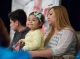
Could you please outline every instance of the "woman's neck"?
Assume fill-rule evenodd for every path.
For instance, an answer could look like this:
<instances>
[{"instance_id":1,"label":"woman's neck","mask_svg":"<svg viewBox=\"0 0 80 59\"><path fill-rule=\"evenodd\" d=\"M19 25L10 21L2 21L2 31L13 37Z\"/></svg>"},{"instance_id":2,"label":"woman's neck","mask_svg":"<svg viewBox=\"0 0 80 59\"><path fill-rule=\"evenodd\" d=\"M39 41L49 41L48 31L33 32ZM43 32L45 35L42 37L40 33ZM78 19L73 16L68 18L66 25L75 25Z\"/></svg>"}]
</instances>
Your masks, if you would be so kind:
<instances>
[{"instance_id":1,"label":"woman's neck","mask_svg":"<svg viewBox=\"0 0 80 59\"><path fill-rule=\"evenodd\" d=\"M54 32L58 32L58 29L56 28L54 28Z\"/></svg>"},{"instance_id":2,"label":"woman's neck","mask_svg":"<svg viewBox=\"0 0 80 59\"><path fill-rule=\"evenodd\" d=\"M52 26L52 32L55 33L59 31L57 27L55 27L53 28Z\"/></svg>"}]
</instances>

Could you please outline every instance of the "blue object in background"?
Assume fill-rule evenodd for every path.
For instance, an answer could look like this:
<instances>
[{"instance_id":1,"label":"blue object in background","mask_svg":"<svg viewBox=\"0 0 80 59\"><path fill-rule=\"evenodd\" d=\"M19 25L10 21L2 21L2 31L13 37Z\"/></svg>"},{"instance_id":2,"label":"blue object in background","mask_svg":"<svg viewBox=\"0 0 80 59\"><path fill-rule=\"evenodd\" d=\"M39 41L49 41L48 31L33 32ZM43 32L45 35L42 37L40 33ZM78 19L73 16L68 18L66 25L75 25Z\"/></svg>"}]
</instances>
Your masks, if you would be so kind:
<instances>
[{"instance_id":1,"label":"blue object in background","mask_svg":"<svg viewBox=\"0 0 80 59\"><path fill-rule=\"evenodd\" d=\"M21 50L17 51L13 51L9 49L5 48L0 48L0 59L31 59L31 56L28 51L23 51Z\"/></svg>"},{"instance_id":2,"label":"blue object in background","mask_svg":"<svg viewBox=\"0 0 80 59\"><path fill-rule=\"evenodd\" d=\"M31 59L31 56L28 51L18 50L20 51L17 51L13 54L17 55L15 56L16 58L14 59Z\"/></svg>"},{"instance_id":3,"label":"blue object in background","mask_svg":"<svg viewBox=\"0 0 80 59\"><path fill-rule=\"evenodd\" d=\"M80 59L80 52L79 50L78 54L77 54L75 59Z\"/></svg>"},{"instance_id":4,"label":"blue object in background","mask_svg":"<svg viewBox=\"0 0 80 59\"><path fill-rule=\"evenodd\" d=\"M10 50L6 48L0 48L0 59L14 59L15 55L12 54L14 53Z\"/></svg>"}]
</instances>

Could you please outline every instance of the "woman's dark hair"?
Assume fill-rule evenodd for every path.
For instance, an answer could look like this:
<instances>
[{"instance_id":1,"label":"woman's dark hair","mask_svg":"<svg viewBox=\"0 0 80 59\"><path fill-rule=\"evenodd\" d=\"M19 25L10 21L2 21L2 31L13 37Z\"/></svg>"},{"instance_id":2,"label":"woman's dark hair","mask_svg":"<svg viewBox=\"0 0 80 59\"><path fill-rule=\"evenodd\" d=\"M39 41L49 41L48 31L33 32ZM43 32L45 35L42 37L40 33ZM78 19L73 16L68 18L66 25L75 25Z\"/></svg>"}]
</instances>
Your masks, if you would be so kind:
<instances>
[{"instance_id":1,"label":"woman's dark hair","mask_svg":"<svg viewBox=\"0 0 80 59\"><path fill-rule=\"evenodd\" d=\"M8 47L10 43L10 40L9 33L8 33L6 28L1 18L0 19L0 47Z\"/></svg>"}]
</instances>

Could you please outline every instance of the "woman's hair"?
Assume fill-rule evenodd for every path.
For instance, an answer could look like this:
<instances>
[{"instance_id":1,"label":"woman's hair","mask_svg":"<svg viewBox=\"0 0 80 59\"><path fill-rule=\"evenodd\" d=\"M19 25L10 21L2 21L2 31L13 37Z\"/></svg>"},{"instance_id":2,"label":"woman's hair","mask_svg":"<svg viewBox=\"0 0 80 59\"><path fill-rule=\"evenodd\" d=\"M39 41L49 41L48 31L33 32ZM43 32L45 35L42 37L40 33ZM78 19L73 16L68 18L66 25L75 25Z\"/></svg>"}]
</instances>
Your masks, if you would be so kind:
<instances>
[{"instance_id":1,"label":"woman's hair","mask_svg":"<svg viewBox=\"0 0 80 59\"><path fill-rule=\"evenodd\" d=\"M43 14L38 12L32 12L28 15L31 16L29 15L34 15L38 20L41 25L40 29L41 27L42 29L42 25L44 24L45 19Z\"/></svg>"},{"instance_id":2,"label":"woman's hair","mask_svg":"<svg viewBox=\"0 0 80 59\"><path fill-rule=\"evenodd\" d=\"M52 6L54 7L50 8L48 12L53 9L53 10L55 13L56 19L57 29L60 30L66 27L68 27L72 28L69 20L68 13L65 7L63 6ZM45 44L47 44L49 40L54 33L54 27L52 27L52 28L48 35L46 39Z\"/></svg>"},{"instance_id":3,"label":"woman's hair","mask_svg":"<svg viewBox=\"0 0 80 59\"><path fill-rule=\"evenodd\" d=\"M0 47L8 47L10 43L10 38L6 28L1 18L0 19Z\"/></svg>"},{"instance_id":4,"label":"woman's hair","mask_svg":"<svg viewBox=\"0 0 80 59\"><path fill-rule=\"evenodd\" d=\"M66 8L63 6L53 6L53 7L49 9L49 12L52 8L54 10L56 18L57 28L60 29L61 29L68 26L70 27L71 25L69 19L68 13Z\"/></svg>"}]
</instances>

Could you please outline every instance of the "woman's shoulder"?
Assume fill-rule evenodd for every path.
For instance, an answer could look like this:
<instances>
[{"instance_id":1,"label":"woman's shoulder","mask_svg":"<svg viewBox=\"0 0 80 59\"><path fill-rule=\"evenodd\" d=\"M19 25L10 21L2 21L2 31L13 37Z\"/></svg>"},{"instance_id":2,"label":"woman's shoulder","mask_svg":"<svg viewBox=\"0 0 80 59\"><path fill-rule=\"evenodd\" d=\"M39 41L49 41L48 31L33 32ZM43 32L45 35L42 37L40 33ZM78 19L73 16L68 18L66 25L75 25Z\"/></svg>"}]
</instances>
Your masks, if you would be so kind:
<instances>
[{"instance_id":1,"label":"woman's shoulder","mask_svg":"<svg viewBox=\"0 0 80 59\"><path fill-rule=\"evenodd\" d=\"M64 28L60 31L65 32L69 32L74 33L75 32L73 28L69 27L66 27Z\"/></svg>"},{"instance_id":2,"label":"woman's shoulder","mask_svg":"<svg viewBox=\"0 0 80 59\"><path fill-rule=\"evenodd\" d=\"M72 35L72 37L76 35L74 30L71 28L66 27L66 28L63 29L59 31L59 34L63 34L61 35L66 37L69 36L71 37Z\"/></svg>"}]
</instances>

